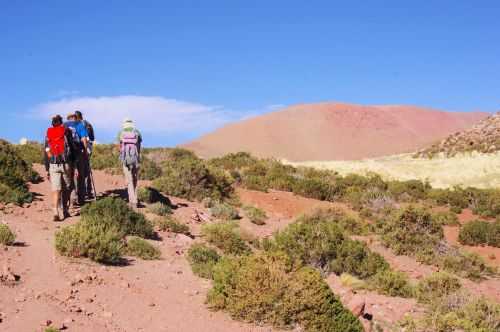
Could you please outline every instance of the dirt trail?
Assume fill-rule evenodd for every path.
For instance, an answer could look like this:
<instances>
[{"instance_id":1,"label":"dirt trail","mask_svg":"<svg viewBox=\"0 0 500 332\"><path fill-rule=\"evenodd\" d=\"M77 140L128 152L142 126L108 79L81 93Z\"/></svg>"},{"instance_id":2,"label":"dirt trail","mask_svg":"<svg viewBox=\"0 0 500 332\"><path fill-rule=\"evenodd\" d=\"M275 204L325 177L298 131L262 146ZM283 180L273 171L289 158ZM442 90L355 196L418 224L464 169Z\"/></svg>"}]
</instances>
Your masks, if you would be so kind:
<instances>
[{"instance_id":1,"label":"dirt trail","mask_svg":"<svg viewBox=\"0 0 500 332\"><path fill-rule=\"evenodd\" d=\"M21 245L0 251L0 268L8 269L21 276L21 283L13 288L0 284L0 331L42 331L48 320L56 327L67 326L68 331L226 331L271 331L269 327L258 327L234 321L225 313L209 311L204 304L205 296L210 284L193 275L183 253L193 240L185 236L162 233L160 241L154 241L161 249L163 259L158 261L135 260L125 267L102 266L83 259L73 260L58 256L54 247L54 234L57 229L76 222L80 218L74 217L59 223L50 222L49 184L45 181L31 186L31 190L37 193L37 200L27 208L16 208L12 214L1 215L0 218L14 230ZM95 171L95 179L100 192L123 188L123 182L120 176L113 176ZM189 203L187 207L181 207L175 212L181 216L190 216L198 205Z\"/></svg>"}]
</instances>

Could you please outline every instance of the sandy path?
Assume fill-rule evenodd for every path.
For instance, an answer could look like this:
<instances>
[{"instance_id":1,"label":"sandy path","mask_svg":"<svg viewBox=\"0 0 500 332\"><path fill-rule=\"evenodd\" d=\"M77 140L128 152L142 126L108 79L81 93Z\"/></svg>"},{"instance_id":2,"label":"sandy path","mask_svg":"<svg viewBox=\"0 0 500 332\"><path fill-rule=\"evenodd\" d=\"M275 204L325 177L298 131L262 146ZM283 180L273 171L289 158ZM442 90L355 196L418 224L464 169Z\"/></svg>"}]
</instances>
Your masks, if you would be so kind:
<instances>
[{"instance_id":1,"label":"sandy path","mask_svg":"<svg viewBox=\"0 0 500 332\"><path fill-rule=\"evenodd\" d=\"M183 254L193 240L181 235L160 234L162 240L155 243L161 248L163 259L158 261L133 260L130 265L122 267L102 266L84 259L73 260L58 256L54 247L54 234L57 229L78 221L78 216L60 223L51 222L48 196L50 188L48 182L32 185L31 190L39 194L38 199L27 208L16 208L12 214L0 216L17 234L17 240L25 244L0 251L0 268L8 269L21 276L21 283L13 288L0 284L0 331L43 331L43 326L49 319L53 326L59 327L64 323L70 331L232 331L271 331L269 327L258 327L234 321L227 315L221 312L210 312L204 305L205 294L210 286L209 282L194 276ZM122 178L95 171L95 179L100 192L122 188ZM183 217L191 215L196 206L187 206L176 210L176 214Z\"/></svg>"}]
</instances>

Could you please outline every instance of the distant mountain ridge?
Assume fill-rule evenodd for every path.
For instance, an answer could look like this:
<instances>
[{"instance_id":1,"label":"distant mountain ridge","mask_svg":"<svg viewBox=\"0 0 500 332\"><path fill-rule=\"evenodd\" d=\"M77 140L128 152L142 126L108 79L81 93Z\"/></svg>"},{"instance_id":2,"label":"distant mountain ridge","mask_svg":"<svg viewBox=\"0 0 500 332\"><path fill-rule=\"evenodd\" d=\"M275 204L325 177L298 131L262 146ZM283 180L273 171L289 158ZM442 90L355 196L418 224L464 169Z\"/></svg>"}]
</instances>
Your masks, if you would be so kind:
<instances>
[{"instance_id":1,"label":"distant mountain ridge","mask_svg":"<svg viewBox=\"0 0 500 332\"><path fill-rule=\"evenodd\" d=\"M418 152L417 157L432 157L437 154L441 153L449 157L461 153L471 152L473 151L483 153L494 153L500 151L500 112L498 112L477 123L471 128L453 134L444 139L440 142Z\"/></svg>"},{"instance_id":2,"label":"distant mountain ridge","mask_svg":"<svg viewBox=\"0 0 500 332\"><path fill-rule=\"evenodd\" d=\"M379 106L368 106L339 103L296 104L281 110L230 124L184 145L184 147L192 150L202 157L213 157L232 152L245 151L260 157L273 157L296 161L321 160L351 160L377 157L399 153L414 152L442 139L455 132L469 128L481 120L487 117L488 113L472 112L468 113L454 112L447 112L412 106L387 105Z\"/></svg>"}]
</instances>

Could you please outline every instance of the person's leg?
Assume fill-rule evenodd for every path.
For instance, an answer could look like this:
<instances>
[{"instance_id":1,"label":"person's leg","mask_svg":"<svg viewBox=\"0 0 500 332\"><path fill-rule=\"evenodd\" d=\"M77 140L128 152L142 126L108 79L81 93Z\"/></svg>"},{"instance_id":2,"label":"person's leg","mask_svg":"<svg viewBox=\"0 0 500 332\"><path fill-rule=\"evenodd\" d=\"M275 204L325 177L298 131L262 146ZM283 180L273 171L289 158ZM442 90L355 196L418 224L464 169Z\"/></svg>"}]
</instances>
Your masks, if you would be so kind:
<instances>
[{"instance_id":1,"label":"person's leg","mask_svg":"<svg viewBox=\"0 0 500 332\"><path fill-rule=\"evenodd\" d=\"M70 192L71 194L70 185L70 167L68 164L64 164L63 167L62 179L63 181L61 193L61 198L63 213L64 218L70 217L69 209L70 201Z\"/></svg>"},{"instance_id":2,"label":"person's leg","mask_svg":"<svg viewBox=\"0 0 500 332\"><path fill-rule=\"evenodd\" d=\"M85 185L86 163L86 159L82 156L77 162L77 169L78 173L77 178L77 186L76 184L77 192L78 204L83 205L85 201Z\"/></svg>"},{"instance_id":3,"label":"person's leg","mask_svg":"<svg viewBox=\"0 0 500 332\"><path fill-rule=\"evenodd\" d=\"M137 190L138 176L139 168L137 167L133 167L131 171L132 179L132 192L133 194L131 198L130 197L130 201L134 207L138 207Z\"/></svg>"},{"instance_id":4,"label":"person's leg","mask_svg":"<svg viewBox=\"0 0 500 332\"><path fill-rule=\"evenodd\" d=\"M52 194L53 214L53 221L60 221L59 212L59 207L61 203L61 175L59 165L54 164L49 165L49 170L51 181Z\"/></svg>"},{"instance_id":5,"label":"person's leg","mask_svg":"<svg viewBox=\"0 0 500 332\"><path fill-rule=\"evenodd\" d=\"M132 205L135 197L134 187L134 183L132 170L125 166L123 166L123 171L127 187L129 205Z\"/></svg>"}]
</instances>

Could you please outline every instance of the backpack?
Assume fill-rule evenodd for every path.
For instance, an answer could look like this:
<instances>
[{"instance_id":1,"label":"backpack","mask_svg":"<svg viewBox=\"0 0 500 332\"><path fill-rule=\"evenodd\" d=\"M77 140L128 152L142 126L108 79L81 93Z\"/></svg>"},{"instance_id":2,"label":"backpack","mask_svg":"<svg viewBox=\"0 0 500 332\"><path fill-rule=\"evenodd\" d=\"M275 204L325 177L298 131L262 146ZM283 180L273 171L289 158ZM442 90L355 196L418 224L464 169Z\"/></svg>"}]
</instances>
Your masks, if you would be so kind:
<instances>
[{"instance_id":1,"label":"backpack","mask_svg":"<svg viewBox=\"0 0 500 332\"><path fill-rule=\"evenodd\" d=\"M139 152L139 146L138 148L139 138L138 133L134 130L132 131L124 131L121 135L120 159L123 163L126 167L137 167L140 161Z\"/></svg>"},{"instance_id":2,"label":"backpack","mask_svg":"<svg viewBox=\"0 0 500 332\"><path fill-rule=\"evenodd\" d=\"M95 140L94 131L92 126L88 121L84 120L83 119L83 123L87 131L89 140L92 141L94 141Z\"/></svg>"},{"instance_id":3,"label":"backpack","mask_svg":"<svg viewBox=\"0 0 500 332\"><path fill-rule=\"evenodd\" d=\"M83 146L81 142L81 138L78 133L76 127L76 123L65 123L65 125L64 125L67 129L69 133L68 142L71 148L75 154L79 154L83 151Z\"/></svg>"},{"instance_id":4,"label":"backpack","mask_svg":"<svg viewBox=\"0 0 500 332\"><path fill-rule=\"evenodd\" d=\"M54 127L48 128L47 133L47 143L51 154L50 161L52 163L67 163L73 160L73 152L72 145L69 140L71 139L70 133L67 128L61 125L61 126Z\"/></svg>"}]
</instances>

